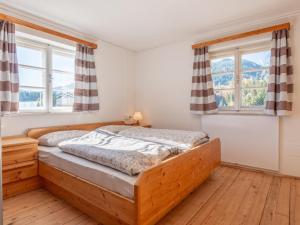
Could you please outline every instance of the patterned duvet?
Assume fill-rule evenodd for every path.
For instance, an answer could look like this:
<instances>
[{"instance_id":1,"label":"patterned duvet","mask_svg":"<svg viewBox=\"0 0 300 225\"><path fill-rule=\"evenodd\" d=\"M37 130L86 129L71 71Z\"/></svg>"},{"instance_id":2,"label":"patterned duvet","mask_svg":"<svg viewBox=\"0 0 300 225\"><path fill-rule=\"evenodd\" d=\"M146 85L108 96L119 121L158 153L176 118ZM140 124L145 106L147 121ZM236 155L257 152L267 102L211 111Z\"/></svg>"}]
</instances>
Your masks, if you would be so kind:
<instances>
[{"instance_id":1,"label":"patterned duvet","mask_svg":"<svg viewBox=\"0 0 300 225\"><path fill-rule=\"evenodd\" d=\"M199 131L172 130L170 129L159 129L139 127L132 127L128 129L122 129L118 134L123 136L142 139L148 141L154 141L159 143L166 144L176 145L176 146L184 149L188 149L196 146L208 141L209 139L208 135L206 133Z\"/></svg>"},{"instance_id":2,"label":"patterned duvet","mask_svg":"<svg viewBox=\"0 0 300 225\"><path fill-rule=\"evenodd\" d=\"M106 166L113 168L130 175L135 175L150 167L158 164L169 156L181 153L185 149L180 146L175 144L161 143L153 141L142 140L137 138L126 137L99 129L78 138L71 139L60 143L59 146L62 151Z\"/></svg>"}]
</instances>

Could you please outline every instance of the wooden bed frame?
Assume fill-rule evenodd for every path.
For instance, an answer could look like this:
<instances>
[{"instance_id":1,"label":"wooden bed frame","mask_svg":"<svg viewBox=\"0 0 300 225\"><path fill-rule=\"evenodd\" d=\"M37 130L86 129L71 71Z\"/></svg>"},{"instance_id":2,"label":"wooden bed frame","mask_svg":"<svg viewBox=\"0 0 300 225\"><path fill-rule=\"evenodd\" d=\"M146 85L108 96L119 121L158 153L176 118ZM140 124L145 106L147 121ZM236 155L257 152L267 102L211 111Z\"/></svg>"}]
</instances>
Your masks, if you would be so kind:
<instances>
[{"instance_id":1,"label":"wooden bed frame","mask_svg":"<svg viewBox=\"0 0 300 225\"><path fill-rule=\"evenodd\" d=\"M220 165L220 139L214 139L209 142L194 148L189 151L166 160L160 164L150 168L140 174L134 188L134 200L130 199L99 186L54 167L40 161L39 164L39 173L42 183L45 188L95 219L99 222L106 225L124 224L131 225L151 225L157 222L196 188L207 179L214 169ZM33 138L37 138L46 133L62 130L70 130L75 129L88 130L92 130L98 127L111 124L124 124L118 120L117 122L101 123L61 126L32 129L28 131L27 135Z\"/></svg>"}]
</instances>

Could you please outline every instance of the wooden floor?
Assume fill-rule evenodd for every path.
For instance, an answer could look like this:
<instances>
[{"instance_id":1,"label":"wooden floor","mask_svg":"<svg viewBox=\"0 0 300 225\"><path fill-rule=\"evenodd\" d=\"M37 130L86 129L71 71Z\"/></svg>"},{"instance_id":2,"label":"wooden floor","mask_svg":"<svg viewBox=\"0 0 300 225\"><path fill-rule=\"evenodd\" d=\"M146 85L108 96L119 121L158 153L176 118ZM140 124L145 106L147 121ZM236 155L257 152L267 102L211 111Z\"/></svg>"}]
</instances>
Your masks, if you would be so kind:
<instances>
[{"instance_id":1,"label":"wooden floor","mask_svg":"<svg viewBox=\"0 0 300 225\"><path fill-rule=\"evenodd\" d=\"M225 167L220 167L209 179L176 208L163 218L159 225L183 225L187 224L192 225L243 225L300 225L300 180L289 178L282 178L261 173L253 172ZM31 224L48 225L52 224L85 225L96 224L94 221L79 211L73 208L44 190L40 189L32 192L21 195L4 201L4 224L16 225L17 224Z\"/></svg>"}]
</instances>

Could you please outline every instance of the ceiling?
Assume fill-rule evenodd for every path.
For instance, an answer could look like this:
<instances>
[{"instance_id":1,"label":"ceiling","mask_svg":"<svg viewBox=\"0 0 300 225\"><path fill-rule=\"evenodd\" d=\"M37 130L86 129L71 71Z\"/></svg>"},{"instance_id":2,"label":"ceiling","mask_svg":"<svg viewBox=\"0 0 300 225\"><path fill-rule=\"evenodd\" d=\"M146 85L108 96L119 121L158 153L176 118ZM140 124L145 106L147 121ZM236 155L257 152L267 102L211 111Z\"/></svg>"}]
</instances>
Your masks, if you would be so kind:
<instances>
[{"instance_id":1,"label":"ceiling","mask_svg":"<svg viewBox=\"0 0 300 225\"><path fill-rule=\"evenodd\" d=\"M12 7L69 27L100 39L134 51L139 51L159 46L194 36L203 32L208 32L226 25L241 22L248 22L254 19L258 19L270 14L275 15L286 13L291 11L300 10L300 0L190 0L75 0L50 0L46 1L36 0L0 0L0 2Z\"/></svg>"}]
</instances>

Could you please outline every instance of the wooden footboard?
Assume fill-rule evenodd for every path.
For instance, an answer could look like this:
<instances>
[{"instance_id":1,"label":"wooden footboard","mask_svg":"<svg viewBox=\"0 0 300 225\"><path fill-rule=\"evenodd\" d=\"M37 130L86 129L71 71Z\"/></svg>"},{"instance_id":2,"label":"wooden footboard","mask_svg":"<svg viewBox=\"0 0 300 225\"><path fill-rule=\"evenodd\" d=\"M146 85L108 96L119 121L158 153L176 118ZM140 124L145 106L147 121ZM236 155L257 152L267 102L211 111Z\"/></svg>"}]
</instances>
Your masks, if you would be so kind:
<instances>
[{"instance_id":1,"label":"wooden footboard","mask_svg":"<svg viewBox=\"0 0 300 225\"><path fill-rule=\"evenodd\" d=\"M80 178L40 161L39 164L39 174L42 178L42 183L44 188L68 202L72 205L89 215L99 222L109 225L128 225L135 224L136 209L134 201L118 194L110 191L102 187L98 186Z\"/></svg>"},{"instance_id":2,"label":"wooden footboard","mask_svg":"<svg viewBox=\"0 0 300 225\"><path fill-rule=\"evenodd\" d=\"M185 153L172 158L155 167L149 169L140 174L139 178L135 186L135 202L137 209L137 224L142 225L149 225L154 224L160 220L163 216L173 208L189 194L203 182L220 163L220 139L215 139L205 144L197 147Z\"/></svg>"}]
</instances>

